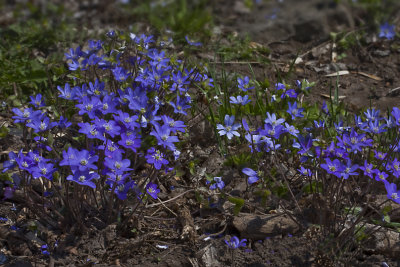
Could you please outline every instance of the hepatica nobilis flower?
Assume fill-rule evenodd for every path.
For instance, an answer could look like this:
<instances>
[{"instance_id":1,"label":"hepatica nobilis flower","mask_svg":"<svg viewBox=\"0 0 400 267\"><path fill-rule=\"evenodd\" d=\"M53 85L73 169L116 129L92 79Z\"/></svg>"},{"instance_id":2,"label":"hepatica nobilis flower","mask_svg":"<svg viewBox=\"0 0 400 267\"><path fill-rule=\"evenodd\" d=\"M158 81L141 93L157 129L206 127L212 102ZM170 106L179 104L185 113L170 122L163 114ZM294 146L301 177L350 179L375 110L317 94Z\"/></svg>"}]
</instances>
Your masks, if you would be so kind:
<instances>
[{"instance_id":1,"label":"hepatica nobilis flower","mask_svg":"<svg viewBox=\"0 0 400 267\"><path fill-rule=\"evenodd\" d=\"M252 184L258 181L259 180L259 176L257 172L250 168L246 168L242 169L242 172L248 176L248 183L251 184Z\"/></svg>"},{"instance_id":2,"label":"hepatica nobilis flower","mask_svg":"<svg viewBox=\"0 0 400 267\"><path fill-rule=\"evenodd\" d=\"M236 236L232 236L230 240L224 240L228 247L232 249L236 249L241 247L245 247L246 245L247 239L241 239L241 240L237 237Z\"/></svg>"},{"instance_id":3,"label":"hepatica nobilis flower","mask_svg":"<svg viewBox=\"0 0 400 267\"><path fill-rule=\"evenodd\" d=\"M220 130L219 133L221 136L226 135L229 140L235 135L236 136L240 136L239 132L236 131L242 126L238 123L235 123L235 117L234 115L230 116L229 115L225 115L224 122L225 125L219 124L217 124L217 129Z\"/></svg>"},{"instance_id":4,"label":"hepatica nobilis flower","mask_svg":"<svg viewBox=\"0 0 400 267\"><path fill-rule=\"evenodd\" d=\"M210 186L210 190L216 190L214 189L219 188L221 191L225 186L225 184L221 177L214 177L213 180L214 181ZM207 184L210 184L210 181L207 180Z\"/></svg>"},{"instance_id":5,"label":"hepatica nobilis flower","mask_svg":"<svg viewBox=\"0 0 400 267\"><path fill-rule=\"evenodd\" d=\"M158 194L160 191L157 187L157 185L153 183L149 183L148 185L147 183L146 189L147 193L154 199L157 199L158 198Z\"/></svg>"},{"instance_id":6,"label":"hepatica nobilis flower","mask_svg":"<svg viewBox=\"0 0 400 267\"><path fill-rule=\"evenodd\" d=\"M239 78L237 79L238 85L238 86L242 91L246 91L245 92L255 88L255 87L250 85L250 80L248 76L245 76L243 79Z\"/></svg>"},{"instance_id":7,"label":"hepatica nobilis flower","mask_svg":"<svg viewBox=\"0 0 400 267\"><path fill-rule=\"evenodd\" d=\"M380 30L379 35L380 38L385 38L389 40L393 40L395 36L395 26L390 24L387 22L386 22L380 26Z\"/></svg>"},{"instance_id":8,"label":"hepatica nobilis flower","mask_svg":"<svg viewBox=\"0 0 400 267\"><path fill-rule=\"evenodd\" d=\"M235 97L231 96L230 99L230 103L235 104L243 105L243 106L249 103L250 103L251 100L249 99L248 95L243 96L243 97L239 95L240 96Z\"/></svg>"}]
</instances>

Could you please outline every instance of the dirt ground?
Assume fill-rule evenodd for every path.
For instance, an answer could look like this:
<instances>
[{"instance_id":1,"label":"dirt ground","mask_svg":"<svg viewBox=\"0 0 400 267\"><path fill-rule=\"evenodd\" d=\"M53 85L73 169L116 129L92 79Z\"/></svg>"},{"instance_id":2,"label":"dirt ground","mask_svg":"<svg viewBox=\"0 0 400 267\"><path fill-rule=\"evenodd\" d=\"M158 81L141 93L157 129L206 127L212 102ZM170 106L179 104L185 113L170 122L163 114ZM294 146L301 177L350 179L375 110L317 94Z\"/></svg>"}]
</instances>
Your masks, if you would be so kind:
<instances>
[{"instance_id":1,"label":"dirt ground","mask_svg":"<svg viewBox=\"0 0 400 267\"><path fill-rule=\"evenodd\" d=\"M320 250L317 238L307 231L294 228L284 231L275 232L261 238L243 231L227 212L227 203L216 203L215 207L205 208L194 201L196 195L185 188L194 178L187 176L185 181L175 181L164 185L164 200L178 196L177 200L168 205L172 212L155 205L143 211L143 216L131 222L137 231L133 233L120 233L114 224L106 226L100 219L91 219L89 231L77 236L73 229L65 233L42 225L38 235L29 227L31 219L26 216L21 203L10 201L0 201L0 217L10 218L7 222L0 222L0 266L4 257L5 266L193 266L331 266L330 262ZM290 83L299 78L317 83L312 92L311 99L319 104L326 99L337 82L339 86L339 95L349 109L354 112L370 106L383 110L398 105L400 90L400 47L398 41L377 40L377 33L367 32L367 43L347 49L345 58L338 58L340 52L330 37L330 32L358 29L363 16L344 4L338 5L326 0L297 0L269 1L248 10L241 1L222 0L213 2L214 17L221 36L236 32L240 36L250 35L252 41L270 49L270 65L252 64L257 78L277 81L276 67L283 74L287 74L291 62L295 61L294 70L287 78ZM190 153L200 158L199 169L207 167L207 173L223 172L229 178L225 183L231 195L240 194L244 191L241 177L236 175L227 167L222 165L223 159L211 143L188 144L187 151L181 158L186 159L191 157ZM349 266L400 266L400 257L370 250L366 251L352 251L356 256L349 262ZM232 251L227 248L224 239L232 235L248 239L246 248ZM228 71L251 74L247 64L227 64ZM6 151L19 142L17 135L0 143L2 151ZM47 243L53 249L50 257L41 255L37 244ZM262 210L254 208L250 203L242 209L243 214L255 214L265 216ZM339 76L334 74L338 71L348 71ZM18 229L10 230L11 225L18 225ZM188 235L183 234L186 227L190 229ZM165 189L174 186L175 190ZM396 21L398 30L400 21Z\"/></svg>"}]
</instances>

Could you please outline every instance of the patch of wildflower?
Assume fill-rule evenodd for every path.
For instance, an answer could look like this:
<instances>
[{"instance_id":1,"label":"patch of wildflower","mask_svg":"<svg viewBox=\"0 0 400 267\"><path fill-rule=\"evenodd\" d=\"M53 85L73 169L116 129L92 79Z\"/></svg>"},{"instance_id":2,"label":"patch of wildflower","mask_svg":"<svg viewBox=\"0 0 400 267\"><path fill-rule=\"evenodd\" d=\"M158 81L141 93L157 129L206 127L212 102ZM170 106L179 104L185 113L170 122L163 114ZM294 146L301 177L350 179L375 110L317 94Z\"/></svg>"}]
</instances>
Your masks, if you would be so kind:
<instances>
[{"instance_id":1,"label":"patch of wildflower","mask_svg":"<svg viewBox=\"0 0 400 267\"><path fill-rule=\"evenodd\" d=\"M313 84L305 81L296 81L294 86L281 82L275 83L272 90L265 90L266 94L262 95L257 87L259 95L246 94L246 107L238 105L243 100L243 85L239 84L237 90L242 98L231 96L229 106L225 107L220 103L219 115L224 118L224 124L216 124L217 133L221 136L227 135L229 140L226 144L228 150L230 144L244 142L248 145L250 157L244 164L240 160L242 155L230 156L236 160L240 171L249 184L247 189L261 197L261 201L265 201L271 193L276 197L292 197L294 203L298 203L299 197L305 193L313 194L328 207L333 207L337 204L351 206L357 205L363 208L366 202L365 195L374 190L386 190L388 199L400 204L400 192L397 188L396 180L400 175L400 162L399 158L400 146L399 137L400 119L400 109L396 107L384 116L379 110L371 108L359 115L344 118L339 104L325 101L319 111L316 106L310 106L302 100ZM327 230L339 232L343 231L343 211L336 209L337 215L334 220L320 221ZM348 189L363 193L360 199L350 198ZM299 179L303 182L302 192L298 188ZM320 200L322 196L329 196L329 199ZM366 214L360 213L359 221ZM257 170L248 167L257 165ZM232 239L233 244L237 244L238 240ZM251 84L247 80L240 83ZM241 125L234 122L241 121ZM297 173L291 170L298 169Z\"/></svg>"},{"instance_id":2,"label":"patch of wildflower","mask_svg":"<svg viewBox=\"0 0 400 267\"><path fill-rule=\"evenodd\" d=\"M3 173L18 168L24 185L29 186L33 180L41 179L47 197L57 195L65 201L69 201L67 208L75 219L79 219L84 210L79 210L79 201L85 198L85 203L100 208L101 205L114 215L113 208L119 200L126 200L130 194L137 197L140 202L146 192L153 199L157 199L159 191L155 182L161 178L154 172L167 173L173 169L172 165L179 157L180 153L176 145L179 141L178 132L185 132L186 125L183 121L173 118L178 115L186 115L192 101L188 90L196 83L208 82L211 86L213 80L193 69L185 67L174 56L168 57L166 51L160 49L152 36L119 33L114 31L107 33L108 41L89 41L85 50L80 47L72 48L65 55L69 69L75 80L56 87L62 101L60 107L73 106L73 111L80 117L70 122L71 116L62 110L56 115L44 108L45 100L41 95L31 96L30 106L22 109L13 109L15 123L20 123L28 133L35 135L35 142L27 143L28 151L10 152L8 161L3 164ZM66 133L76 137L75 143L70 140L64 147L54 147L54 140ZM148 168L150 175L138 185L136 171ZM68 190L72 190L78 199L71 200ZM98 77L94 80L85 80L85 77ZM236 126L232 130L225 133L230 137ZM95 190L102 193L97 195L89 190ZM190 43L196 47L199 43ZM55 189L52 183L58 183ZM42 253L48 250L43 248Z\"/></svg>"}]
</instances>

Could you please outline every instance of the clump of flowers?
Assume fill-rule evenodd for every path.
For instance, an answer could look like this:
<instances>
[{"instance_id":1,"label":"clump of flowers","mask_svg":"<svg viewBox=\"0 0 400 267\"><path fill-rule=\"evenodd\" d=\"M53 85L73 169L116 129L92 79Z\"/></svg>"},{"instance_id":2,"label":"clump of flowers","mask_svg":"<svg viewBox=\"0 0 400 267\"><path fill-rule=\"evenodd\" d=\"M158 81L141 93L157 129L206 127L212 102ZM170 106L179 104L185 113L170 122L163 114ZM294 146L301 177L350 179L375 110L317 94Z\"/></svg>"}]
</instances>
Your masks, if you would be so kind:
<instances>
[{"instance_id":1,"label":"clump of flowers","mask_svg":"<svg viewBox=\"0 0 400 267\"><path fill-rule=\"evenodd\" d=\"M20 109L14 108L14 122L22 125L25 136L30 136L25 141L25 147L18 152L9 154L10 160L4 164L4 171L12 171L17 168L21 186L26 191L27 203L40 216L58 216L64 219L70 216L81 223L85 213L91 210L106 209L107 220L115 217L123 206L123 200L130 199L136 202L136 208L142 202L157 198L160 191L157 186L163 174L170 172L173 168L173 162L179 158L180 152L177 146L179 142L178 133L185 132L186 124L178 119L178 115L186 115L191 103L191 97L188 91L197 82L201 83L207 76L185 67L180 60L167 56L166 52L158 48L153 36L130 34L126 35L112 31L107 34L108 42L90 40L86 50L76 47L65 54L69 70L74 79L57 88L60 100L55 112L50 112L45 107L45 99L41 95L31 96L30 106ZM42 191L38 193L32 190L32 185L38 182L42 184ZM65 204L65 212L48 213L44 208L56 211ZM36 198L42 198L40 205Z\"/></svg>"},{"instance_id":2,"label":"clump of flowers","mask_svg":"<svg viewBox=\"0 0 400 267\"><path fill-rule=\"evenodd\" d=\"M367 195L385 192L388 201L400 203L400 192L397 179L400 175L400 146L399 142L400 116L400 108L394 107L385 117L376 109L368 109L362 114L349 117L344 116L338 100L323 103L322 107L307 105L303 100L303 96L307 95L313 84L305 80L295 82L295 87L283 82L275 83L272 89L261 90L256 85L254 94L238 97L230 97L230 101L218 104L219 120L225 123L215 124L216 132L224 141L226 152L235 144L247 143L249 156L235 155L233 150L226 153L247 182L247 190L257 195L262 203L268 203L269 195L274 195L270 204L276 199L286 199L275 207L283 207L284 212L295 210L300 217L307 220L302 212L301 202L309 194L313 195L313 207L320 215L311 222L322 226L325 237L332 241L337 250L348 249L361 228L370 220L374 220L368 212ZM242 94L248 90L251 83L248 78L239 79L236 92ZM233 212L237 214L244 205L244 199L229 197L228 200L235 204ZM392 32L393 28L386 25L384 29L386 38L393 38ZM240 242L232 237L231 241L225 241L231 248L236 248ZM286 214L298 223L292 214ZM288 204L284 204L289 197L292 201ZM351 228L345 225L351 223Z\"/></svg>"}]
</instances>

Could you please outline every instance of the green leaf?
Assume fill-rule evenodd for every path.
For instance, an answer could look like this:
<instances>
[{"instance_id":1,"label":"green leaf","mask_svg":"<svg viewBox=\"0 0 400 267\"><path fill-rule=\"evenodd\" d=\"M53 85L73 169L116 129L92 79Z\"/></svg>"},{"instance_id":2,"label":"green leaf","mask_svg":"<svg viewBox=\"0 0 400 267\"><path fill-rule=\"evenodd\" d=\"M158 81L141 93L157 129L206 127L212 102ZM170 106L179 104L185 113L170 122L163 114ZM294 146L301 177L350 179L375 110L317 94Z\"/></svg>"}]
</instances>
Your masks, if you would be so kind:
<instances>
[{"instance_id":1,"label":"green leaf","mask_svg":"<svg viewBox=\"0 0 400 267\"><path fill-rule=\"evenodd\" d=\"M322 193L322 184L321 182L313 181L310 183L312 184L308 183L302 188L303 192L307 194L316 193Z\"/></svg>"},{"instance_id":2,"label":"green leaf","mask_svg":"<svg viewBox=\"0 0 400 267\"><path fill-rule=\"evenodd\" d=\"M233 211L234 215L238 215L241 210L243 207L245 203L245 200L241 198L230 197L229 196L228 201L235 205Z\"/></svg>"},{"instance_id":3,"label":"green leaf","mask_svg":"<svg viewBox=\"0 0 400 267\"><path fill-rule=\"evenodd\" d=\"M0 129L0 138L4 138L8 135L9 131L8 127L4 126L3 125Z\"/></svg>"},{"instance_id":4,"label":"green leaf","mask_svg":"<svg viewBox=\"0 0 400 267\"><path fill-rule=\"evenodd\" d=\"M0 181L4 181L2 182L8 181L12 183L13 183L13 177L12 179L11 174L7 173L1 173L0 176Z\"/></svg>"},{"instance_id":5,"label":"green leaf","mask_svg":"<svg viewBox=\"0 0 400 267\"><path fill-rule=\"evenodd\" d=\"M382 210L382 212L384 215L388 215L392 210L392 206L390 205L385 206Z\"/></svg>"}]
</instances>

